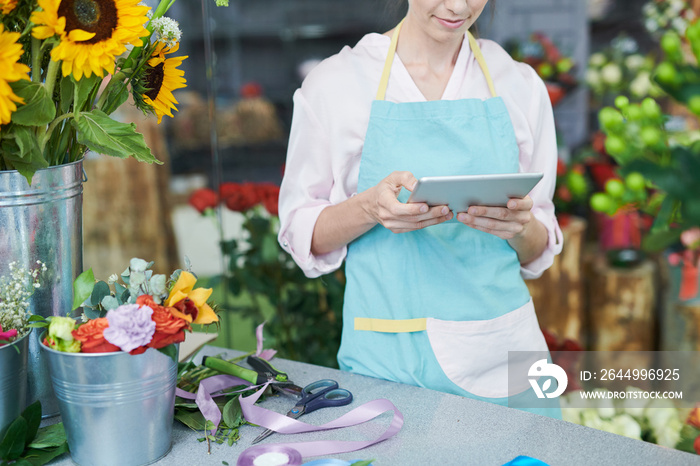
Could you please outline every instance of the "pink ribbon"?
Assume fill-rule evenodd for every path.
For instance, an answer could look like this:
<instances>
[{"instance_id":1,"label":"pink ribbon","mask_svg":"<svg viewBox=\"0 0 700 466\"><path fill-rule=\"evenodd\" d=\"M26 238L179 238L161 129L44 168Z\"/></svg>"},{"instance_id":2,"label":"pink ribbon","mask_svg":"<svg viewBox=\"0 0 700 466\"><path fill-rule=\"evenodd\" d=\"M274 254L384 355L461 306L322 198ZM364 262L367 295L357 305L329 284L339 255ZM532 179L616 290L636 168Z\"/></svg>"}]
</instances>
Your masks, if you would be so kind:
<instances>
[{"instance_id":1,"label":"pink ribbon","mask_svg":"<svg viewBox=\"0 0 700 466\"><path fill-rule=\"evenodd\" d=\"M269 349L263 350L263 328L266 322L264 322L256 327L256 334L257 346L255 355L259 357L268 361L273 358L277 351L273 349Z\"/></svg>"},{"instance_id":2,"label":"pink ribbon","mask_svg":"<svg viewBox=\"0 0 700 466\"><path fill-rule=\"evenodd\" d=\"M357 425L371 420L388 411L393 411L394 415L390 425L384 433L374 440L366 441L318 441L294 443L265 444L252 447L244 451L240 456L248 458L257 454L262 454L276 448L291 448L299 452L303 457L338 454L359 450L391 438L401 430L404 420L403 415L393 403L386 399L373 400L358 407L334 420L319 426L314 426L291 418L255 405L255 403L265 390L267 384L251 396L239 398L244 418L250 423L261 426L279 433L292 434L333 429Z\"/></svg>"}]
</instances>

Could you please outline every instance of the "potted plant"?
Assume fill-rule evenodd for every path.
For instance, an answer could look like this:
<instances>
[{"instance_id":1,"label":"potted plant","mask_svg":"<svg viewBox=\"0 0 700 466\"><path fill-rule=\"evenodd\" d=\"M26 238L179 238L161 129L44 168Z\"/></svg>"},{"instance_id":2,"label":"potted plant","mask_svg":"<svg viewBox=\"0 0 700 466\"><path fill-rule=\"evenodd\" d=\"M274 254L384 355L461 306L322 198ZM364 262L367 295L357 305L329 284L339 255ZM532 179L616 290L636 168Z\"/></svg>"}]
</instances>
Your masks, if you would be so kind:
<instances>
[{"instance_id":1,"label":"potted plant","mask_svg":"<svg viewBox=\"0 0 700 466\"><path fill-rule=\"evenodd\" d=\"M22 412L26 405L28 338L31 332L30 316L28 312L29 300L35 290L41 286L40 279L41 273L46 271L46 267L42 262L37 262L32 270L20 267L15 261L9 265L9 276L0 276L0 366L2 370L0 377L0 440L9 424Z\"/></svg>"},{"instance_id":2,"label":"potted plant","mask_svg":"<svg viewBox=\"0 0 700 466\"><path fill-rule=\"evenodd\" d=\"M77 464L126 465L149 464L166 455L170 451L178 361L178 344L183 341L192 324L210 324L218 322L217 312L207 303L213 290L196 287L197 278L187 270L176 270L169 279L148 269L153 265L135 257L120 277L111 276L109 282L95 281L91 269L80 275L74 284L75 293L74 308L83 305L84 311L79 321L72 318L55 316L48 319L42 347L47 357L52 383L57 396L71 455Z\"/></svg>"},{"instance_id":3,"label":"potted plant","mask_svg":"<svg viewBox=\"0 0 700 466\"><path fill-rule=\"evenodd\" d=\"M651 98L644 99L640 104L632 103L625 96L617 96L614 107L605 107L600 111L599 118L603 130L607 135L605 146L607 151L619 164L618 173L626 181L611 192L594 194L590 200L594 210L611 213L630 205L651 216L654 223L643 232L642 249L656 252L663 251L671 273L671 295L662 320L662 347L669 349L680 349L677 345L689 349L700 349L700 342L691 330L700 325L700 219L700 144L696 132L671 127L659 104ZM700 21L694 21L686 30L684 38L673 30L667 31L660 40L665 57L654 70L654 80L678 106L683 106L691 119L700 115L700 69L695 62L700 56ZM673 310L679 302L685 310L678 315ZM685 57L689 54L695 55L692 62Z\"/></svg>"},{"instance_id":4,"label":"potted plant","mask_svg":"<svg viewBox=\"0 0 700 466\"><path fill-rule=\"evenodd\" d=\"M133 123L120 122L112 114L131 97L131 103L146 113L156 114L159 123L164 115L172 116L177 104L171 91L185 87L185 80L179 66L185 57L176 57L180 32L177 23L164 16L175 0L160 0L153 11L136 0L0 0L0 223L3 233L0 243L1 274L8 262L34 263L41 253L48 269L43 288L31 306L33 313L44 316L63 315L71 304L71 283L82 270L82 159L87 150L122 158L131 157L147 163L160 163L152 153ZM40 398L47 414L56 410L49 383L41 377L45 371L38 342L32 338L29 349L36 366L30 369L30 398Z\"/></svg>"}]
</instances>

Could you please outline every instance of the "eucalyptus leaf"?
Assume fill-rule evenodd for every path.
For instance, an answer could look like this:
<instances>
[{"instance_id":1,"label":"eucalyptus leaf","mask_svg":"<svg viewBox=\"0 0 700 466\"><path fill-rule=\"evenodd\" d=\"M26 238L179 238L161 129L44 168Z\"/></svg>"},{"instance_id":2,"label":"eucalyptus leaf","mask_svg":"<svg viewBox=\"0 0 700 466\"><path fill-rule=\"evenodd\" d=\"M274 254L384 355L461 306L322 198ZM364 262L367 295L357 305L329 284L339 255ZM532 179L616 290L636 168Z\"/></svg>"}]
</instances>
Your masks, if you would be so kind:
<instances>
[{"instance_id":1,"label":"eucalyptus leaf","mask_svg":"<svg viewBox=\"0 0 700 466\"><path fill-rule=\"evenodd\" d=\"M54 101L43 84L24 80L9 83L15 94L24 100L24 104L19 106L16 111L12 113L11 119L13 123L29 126L40 126L48 124L56 117L56 109Z\"/></svg>"},{"instance_id":2,"label":"eucalyptus leaf","mask_svg":"<svg viewBox=\"0 0 700 466\"><path fill-rule=\"evenodd\" d=\"M149 267L149 263L142 259L138 258L132 258L130 261L129 269L131 273L136 272L145 272Z\"/></svg>"},{"instance_id":3,"label":"eucalyptus leaf","mask_svg":"<svg viewBox=\"0 0 700 466\"><path fill-rule=\"evenodd\" d=\"M98 281L95 285L90 298L92 306L97 306L102 303L102 300L106 297L111 295L111 291L108 284L103 281Z\"/></svg>"},{"instance_id":4,"label":"eucalyptus leaf","mask_svg":"<svg viewBox=\"0 0 700 466\"><path fill-rule=\"evenodd\" d=\"M7 460L13 460L18 458L24 450L26 434L28 429L27 421L21 416L19 416L8 427L4 437L0 443L0 459Z\"/></svg>"},{"instance_id":5,"label":"eucalyptus leaf","mask_svg":"<svg viewBox=\"0 0 700 466\"><path fill-rule=\"evenodd\" d=\"M132 157L142 162L163 164L154 157L144 139L143 135L137 132L134 123L123 123L113 120L102 111L96 109L89 112L81 113L79 118L70 122L78 130L78 142L99 153L122 158Z\"/></svg>"},{"instance_id":6,"label":"eucalyptus leaf","mask_svg":"<svg viewBox=\"0 0 700 466\"><path fill-rule=\"evenodd\" d=\"M121 297L126 289L124 286L119 283L114 283L115 295L116 296L121 300Z\"/></svg>"},{"instance_id":7,"label":"eucalyptus leaf","mask_svg":"<svg viewBox=\"0 0 700 466\"><path fill-rule=\"evenodd\" d=\"M73 292L74 296L72 310L74 310L81 306L82 303L89 299L95 286L95 277L91 268L79 275L75 280L73 284Z\"/></svg>"},{"instance_id":8,"label":"eucalyptus leaf","mask_svg":"<svg viewBox=\"0 0 700 466\"><path fill-rule=\"evenodd\" d=\"M100 310L93 309L86 307L83 308L83 313L88 319L93 320L103 316L101 314Z\"/></svg>"},{"instance_id":9,"label":"eucalyptus leaf","mask_svg":"<svg viewBox=\"0 0 700 466\"><path fill-rule=\"evenodd\" d=\"M120 302L119 301L116 297L109 295L110 296L105 296L100 303L100 304L105 311L108 311L116 308L120 306Z\"/></svg>"}]
</instances>

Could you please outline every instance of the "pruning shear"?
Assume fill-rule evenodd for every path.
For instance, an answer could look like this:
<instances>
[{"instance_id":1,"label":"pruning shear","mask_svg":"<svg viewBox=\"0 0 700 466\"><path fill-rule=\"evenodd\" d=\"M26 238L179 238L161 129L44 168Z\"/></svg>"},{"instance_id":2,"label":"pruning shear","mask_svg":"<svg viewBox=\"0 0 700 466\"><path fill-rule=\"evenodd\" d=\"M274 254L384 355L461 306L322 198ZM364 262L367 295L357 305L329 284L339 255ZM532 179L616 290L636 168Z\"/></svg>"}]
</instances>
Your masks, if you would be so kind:
<instances>
[{"instance_id":1,"label":"pruning shear","mask_svg":"<svg viewBox=\"0 0 700 466\"><path fill-rule=\"evenodd\" d=\"M201 364L222 373L239 377L256 385L260 385L269 382L274 390L287 394L290 393L300 397L303 389L290 381L287 374L277 369L264 359L254 356L249 356L246 361L253 369L248 369L220 358L208 356L204 356Z\"/></svg>"},{"instance_id":2,"label":"pruning shear","mask_svg":"<svg viewBox=\"0 0 700 466\"><path fill-rule=\"evenodd\" d=\"M312 383L303 388L301 392L302 397L290 411L285 415L293 419L296 419L307 413L326 407L334 407L346 405L352 402L353 396L351 392L345 389L339 388L337 381L328 379L324 379ZM251 442L254 444L266 438L275 432L271 429L267 429Z\"/></svg>"}]
</instances>

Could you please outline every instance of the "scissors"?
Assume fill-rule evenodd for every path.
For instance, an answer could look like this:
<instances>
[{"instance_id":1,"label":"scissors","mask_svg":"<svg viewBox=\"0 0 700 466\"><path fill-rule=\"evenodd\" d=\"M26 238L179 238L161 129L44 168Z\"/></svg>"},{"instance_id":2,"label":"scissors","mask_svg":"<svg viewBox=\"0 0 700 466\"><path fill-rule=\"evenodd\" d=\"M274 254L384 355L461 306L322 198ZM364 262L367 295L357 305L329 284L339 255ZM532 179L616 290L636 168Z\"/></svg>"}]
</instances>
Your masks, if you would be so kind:
<instances>
[{"instance_id":1,"label":"scissors","mask_svg":"<svg viewBox=\"0 0 700 466\"><path fill-rule=\"evenodd\" d=\"M302 397L297 403L286 415L292 419L296 419L307 413L309 413L321 408L347 405L352 402L353 397L352 393L345 389L339 388L337 381L327 379L323 379L312 383L303 388L301 393ZM255 444L271 435L274 431L268 428L251 443Z\"/></svg>"}]
</instances>

